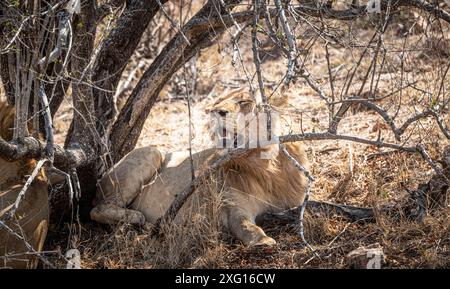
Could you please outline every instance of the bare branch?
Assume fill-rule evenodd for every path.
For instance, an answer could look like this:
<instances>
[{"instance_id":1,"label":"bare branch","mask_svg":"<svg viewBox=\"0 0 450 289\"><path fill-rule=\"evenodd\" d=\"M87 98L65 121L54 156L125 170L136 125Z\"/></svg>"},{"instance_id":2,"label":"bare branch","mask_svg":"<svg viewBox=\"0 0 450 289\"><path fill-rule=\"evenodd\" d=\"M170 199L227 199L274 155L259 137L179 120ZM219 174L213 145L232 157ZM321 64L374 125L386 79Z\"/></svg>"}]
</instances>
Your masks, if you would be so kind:
<instances>
[{"instance_id":1,"label":"bare branch","mask_svg":"<svg viewBox=\"0 0 450 289\"><path fill-rule=\"evenodd\" d=\"M285 85L288 86L290 82L293 78L295 74L295 62L297 51L296 45L295 38L291 31L285 12L280 0L274 0L276 8L278 11L280 19L283 29L288 45L289 49L288 58L288 68L286 74L285 81Z\"/></svg>"},{"instance_id":2,"label":"bare branch","mask_svg":"<svg viewBox=\"0 0 450 289\"><path fill-rule=\"evenodd\" d=\"M417 147L417 149L425 160L433 169L438 175L444 179L446 183L450 186L450 181L444 173L444 171L433 161L425 148L422 144L419 144L415 147Z\"/></svg>"},{"instance_id":3,"label":"bare branch","mask_svg":"<svg viewBox=\"0 0 450 289\"><path fill-rule=\"evenodd\" d=\"M422 0L403 0L402 2L401 0L401 5L409 6L413 6L422 10L424 10L447 22L450 23L450 13L449 13L442 9L437 5L437 2L433 2L436 4L431 4L426 1Z\"/></svg>"},{"instance_id":4,"label":"bare branch","mask_svg":"<svg viewBox=\"0 0 450 289\"><path fill-rule=\"evenodd\" d=\"M53 163L54 157L54 142L53 127L52 118L47 97L45 91L45 89L42 83L39 89L39 97L43 112L45 125L46 137L46 143L45 154L48 159L51 163Z\"/></svg>"},{"instance_id":5,"label":"bare branch","mask_svg":"<svg viewBox=\"0 0 450 289\"><path fill-rule=\"evenodd\" d=\"M106 136L117 112L113 99L114 93L116 89L123 71L128 61L137 47L141 37L150 22L159 10L159 5L153 0L144 0L142 1L127 1L127 5L115 23L115 27L104 40L101 44L92 71L92 80L98 89L93 90L94 96L95 115L98 120L97 129L101 138ZM113 1L111 2L118 3L124 1ZM167 2L166 0L160 2L163 4Z\"/></svg>"},{"instance_id":6,"label":"bare branch","mask_svg":"<svg viewBox=\"0 0 450 289\"><path fill-rule=\"evenodd\" d=\"M342 10L337 10L323 6L316 7L309 5L292 5L294 10L298 13L309 16L328 19L343 20L353 20L365 15L368 14L366 5L355 6ZM450 24L450 14L436 5L433 5L422 0L396 0L392 1L388 0L380 0L381 11L385 11L389 5L392 5L391 9L394 10L401 7L414 7L429 12Z\"/></svg>"},{"instance_id":7,"label":"bare branch","mask_svg":"<svg viewBox=\"0 0 450 289\"><path fill-rule=\"evenodd\" d=\"M280 138L280 142L288 142L303 141L307 140L311 141L326 140L343 140L375 146L380 148L383 147L390 148L398 150L412 153L416 152L416 147L409 147L395 144L391 143L382 142L381 140L370 140L354 136L333 134L329 132L323 132L321 133L312 133L296 134L281 136Z\"/></svg>"}]
</instances>

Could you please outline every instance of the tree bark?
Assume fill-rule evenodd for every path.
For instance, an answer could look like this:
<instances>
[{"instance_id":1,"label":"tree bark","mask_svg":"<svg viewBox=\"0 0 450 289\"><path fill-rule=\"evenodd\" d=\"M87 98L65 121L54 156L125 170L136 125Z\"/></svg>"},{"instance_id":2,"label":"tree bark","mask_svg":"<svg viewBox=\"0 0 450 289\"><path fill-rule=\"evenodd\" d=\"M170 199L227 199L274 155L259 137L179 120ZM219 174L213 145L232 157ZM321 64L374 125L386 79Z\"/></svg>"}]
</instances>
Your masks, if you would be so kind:
<instances>
[{"instance_id":1,"label":"tree bark","mask_svg":"<svg viewBox=\"0 0 450 289\"><path fill-rule=\"evenodd\" d=\"M155 0L128 0L123 12L117 21L116 26L110 33L102 44L95 62L92 75L92 80L99 89L94 89L94 104L99 125L97 126L100 136L107 132L116 114L116 110L113 97L118 84L129 59L130 59L138 45L141 38L148 25L159 10L159 6ZM113 4L118 5L121 1L115 0ZM101 8L99 13L104 13ZM168 2L166 0L162 1L162 3Z\"/></svg>"},{"instance_id":2,"label":"tree bark","mask_svg":"<svg viewBox=\"0 0 450 289\"><path fill-rule=\"evenodd\" d=\"M307 204L306 209L309 213L322 214L329 218L337 216L343 217L352 222L365 220L364 221L373 222L375 217L373 208L367 207L359 207L333 203L310 200ZM298 224L299 220L301 206L284 211L281 213L272 213L268 212L263 214L257 218L256 222L263 226L287 225L290 224Z\"/></svg>"},{"instance_id":3,"label":"tree bark","mask_svg":"<svg viewBox=\"0 0 450 289\"><path fill-rule=\"evenodd\" d=\"M10 74L9 67L10 69L10 60L12 56L12 53L6 53L2 55L0 55L0 76L5 93L7 101L11 104L14 104L14 98L15 92L13 79L11 79Z\"/></svg>"}]
</instances>

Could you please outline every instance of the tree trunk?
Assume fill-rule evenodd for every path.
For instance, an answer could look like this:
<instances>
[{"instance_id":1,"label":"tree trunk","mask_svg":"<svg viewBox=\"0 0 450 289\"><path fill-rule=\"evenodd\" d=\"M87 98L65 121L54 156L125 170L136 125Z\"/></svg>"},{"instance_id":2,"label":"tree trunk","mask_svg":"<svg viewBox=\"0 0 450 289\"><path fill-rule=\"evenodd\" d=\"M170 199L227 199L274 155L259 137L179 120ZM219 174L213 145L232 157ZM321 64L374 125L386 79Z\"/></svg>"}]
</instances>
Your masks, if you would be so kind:
<instances>
[{"instance_id":1,"label":"tree trunk","mask_svg":"<svg viewBox=\"0 0 450 289\"><path fill-rule=\"evenodd\" d=\"M116 114L116 110L113 97L118 84L129 59L130 59L138 45L141 38L148 25L160 8L156 1L152 0L147 0L143 1L128 1L124 11L118 20L115 27L101 46L100 50L95 63L92 75L92 80L100 89L94 89L94 98L97 118L99 123L98 129L101 136L107 131ZM160 2L163 3L168 2L165 0Z\"/></svg>"},{"instance_id":2,"label":"tree trunk","mask_svg":"<svg viewBox=\"0 0 450 289\"><path fill-rule=\"evenodd\" d=\"M85 72L94 50L95 33L96 29L95 8L95 1L91 1L82 6L82 10L81 15L76 15L73 23L74 31L74 44L73 53L77 56L71 60L70 70L76 81L72 82L72 95L74 111L74 115L65 143L65 149L80 148L86 155L89 161L77 168L77 172L81 194L80 198L76 200L77 204L80 208L80 216L83 220L87 218L95 192L96 186L96 178L95 161L97 158L97 135L95 131L95 117L93 98L93 89L90 84L91 77L89 71ZM53 218L63 216L68 212L69 206L68 194L60 193L53 202L63 205L59 206L51 205ZM62 202L59 198L68 199Z\"/></svg>"}]
</instances>

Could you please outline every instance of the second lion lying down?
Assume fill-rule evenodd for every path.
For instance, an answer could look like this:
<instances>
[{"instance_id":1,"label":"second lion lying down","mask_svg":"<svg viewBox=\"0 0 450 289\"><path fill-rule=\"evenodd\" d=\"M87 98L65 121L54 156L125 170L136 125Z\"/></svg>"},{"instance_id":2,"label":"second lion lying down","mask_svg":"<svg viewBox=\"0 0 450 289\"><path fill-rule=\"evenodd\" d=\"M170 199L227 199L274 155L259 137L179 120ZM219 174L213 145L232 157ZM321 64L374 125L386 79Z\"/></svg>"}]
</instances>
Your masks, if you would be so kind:
<instances>
[{"instance_id":1,"label":"second lion lying down","mask_svg":"<svg viewBox=\"0 0 450 289\"><path fill-rule=\"evenodd\" d=\"M277 212L300 205L304 199L307 183L307 179L278 148L277 143L252 149L245 154L234 158L224 164L213 174L215 181L221 184L225 202L220 211L221 222L235 237L247 245L273 245L276 241L265 234L255 221L258 215L268 211ZM175 152L163 156L156 148L146 147L133 150L127 155L110 171L102 178L98 187L95 205L91 212L91 218L101 223L113 224L122 220L135 224L153 223L164 214L171 204L175 196L191 183L191 162L188 152ZM250 95L241 91L236 91L218 100L210 110L224 117L232 113L249 113L257 118L256 106ZM226 149L211 148L192 155L196 172L203 169L226 153ZM286 144L287 151L303 166L308 167L307 157L301 143ZM269 159L261 158L261 153L268 153L274 156ZM223 132L225 128L219 127L217 131ZM191 199L200 197L193 195ZM196 199L201 203L203 199ZM188 202L184 207L189 206Z\"/></svg>"}]
</instances>

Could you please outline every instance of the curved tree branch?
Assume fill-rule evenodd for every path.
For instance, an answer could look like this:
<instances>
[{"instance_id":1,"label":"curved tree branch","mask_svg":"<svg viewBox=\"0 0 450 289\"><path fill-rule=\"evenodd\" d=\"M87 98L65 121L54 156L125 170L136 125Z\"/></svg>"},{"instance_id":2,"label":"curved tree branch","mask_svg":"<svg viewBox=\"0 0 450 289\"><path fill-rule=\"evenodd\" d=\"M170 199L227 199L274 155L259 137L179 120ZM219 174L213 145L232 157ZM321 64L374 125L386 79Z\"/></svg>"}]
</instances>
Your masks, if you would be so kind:
<instances>
[{"instance_id":1,"label":"curved tree branch","mask_svg":"<svg viewBox=\"0 0 450 289\"><path fill-rule=\"evenodd\" d=\"M115 27L100 45L100 49L96 57L92 73L92 81L98 87L94 91L94 101L96 116L98 120L97 129L101 137L108 130L116 114L113 97L116 89L126 65L133 54L139 43L142 35L151 21L159 10L159 5L153 0L133 0L127 2L124 10L115 24ZM117 8L123 1L117 0L113 0L104 5L112 5ZM100 7L100 13L107 7ZM168 2L166 0L162 1L162 3Z\"/></svg>"}]
</instances>

